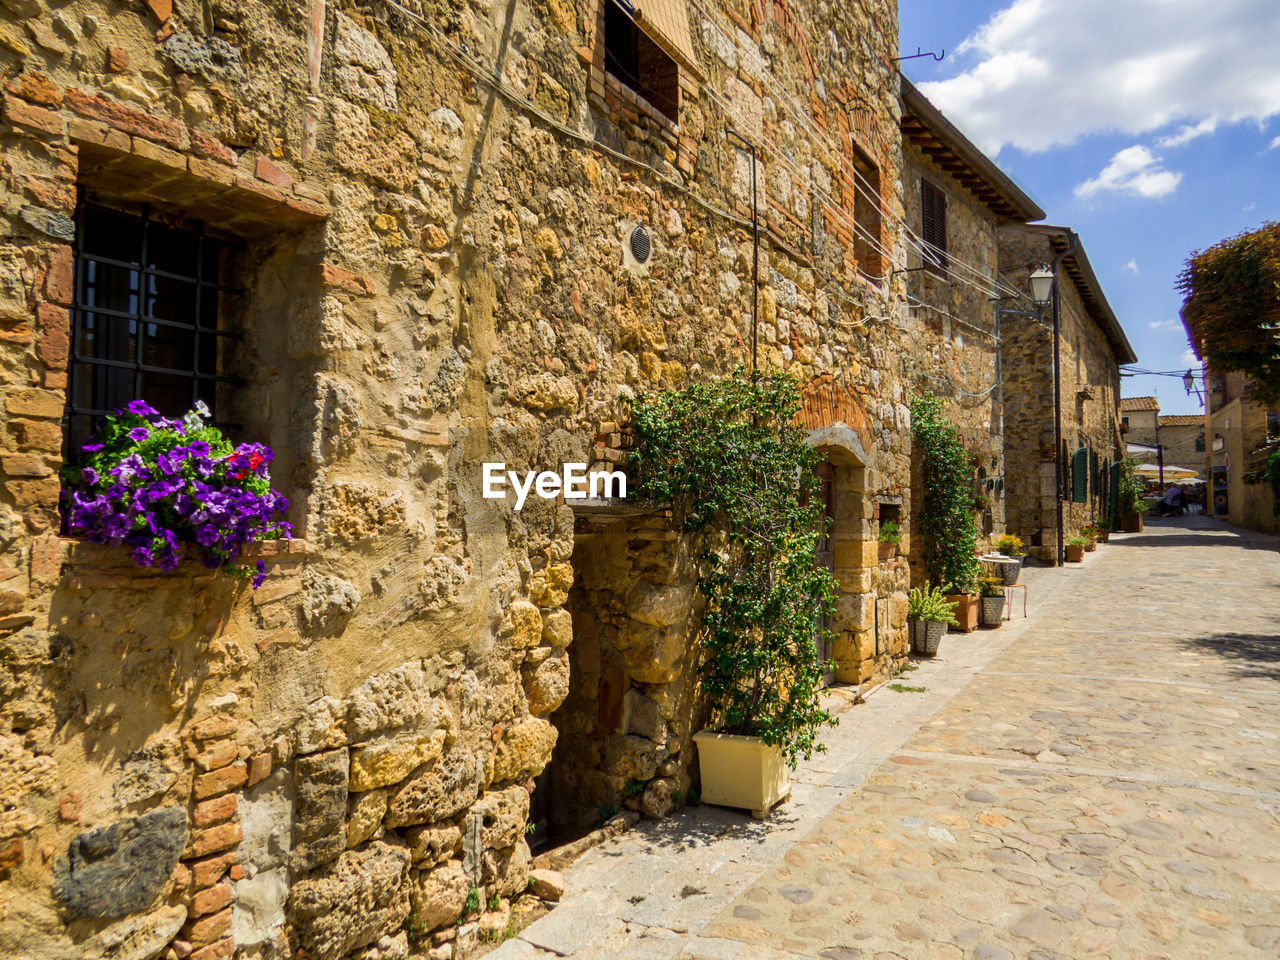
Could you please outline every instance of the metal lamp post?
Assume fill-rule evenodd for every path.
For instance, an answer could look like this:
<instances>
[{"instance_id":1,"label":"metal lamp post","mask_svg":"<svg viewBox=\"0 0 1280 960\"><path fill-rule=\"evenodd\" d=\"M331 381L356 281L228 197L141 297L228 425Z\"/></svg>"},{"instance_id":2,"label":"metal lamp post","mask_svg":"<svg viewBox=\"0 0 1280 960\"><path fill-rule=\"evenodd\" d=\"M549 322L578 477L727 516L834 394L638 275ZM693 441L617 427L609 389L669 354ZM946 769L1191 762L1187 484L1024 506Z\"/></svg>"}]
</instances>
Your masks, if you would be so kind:
<instances>
[{"instance_id":1,"label":"metal lamp post","mask_svg":"<svg viewBox=\"0 0 1280 960\"><path fill-rule=\"evenodd\" d=\"M1065 465L1061 462L1062 439L1061 418L1060 362L1060 310L1054 269L1049 264L1042 264L1028 276L1033 299L1041 310L1052 301L1053 311L1053 381L1056 482L1055 486L1056 530L1055 565L1062 566L1064 562L1063 470ZM1055 267L1062 255L1055 258Z\"/></svg>"}]
</instances>

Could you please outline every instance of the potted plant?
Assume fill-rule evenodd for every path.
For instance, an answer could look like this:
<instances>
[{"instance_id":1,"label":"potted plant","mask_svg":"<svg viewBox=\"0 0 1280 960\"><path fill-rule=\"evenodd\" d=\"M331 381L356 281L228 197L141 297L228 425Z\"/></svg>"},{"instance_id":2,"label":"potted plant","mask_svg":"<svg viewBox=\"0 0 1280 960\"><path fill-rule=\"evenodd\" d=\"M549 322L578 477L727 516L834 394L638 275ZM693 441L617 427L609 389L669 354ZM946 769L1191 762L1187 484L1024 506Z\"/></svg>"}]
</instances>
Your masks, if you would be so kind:
<instances>
[{"instance_id":1,"label":"potted plant","mask_svg":"<svg viewBox=\"0 0 1280 960\"><path fill-rule=\"evenodd\" d=\"M1017 583L1019 578L1025 556L1022 539L1012 534L1003 534L996 541L997 556L988 558L985 562L1000 574L1002 585L1011 586Z\"/></svg>"},{"instance_id":2,"label":"potted plant","mask_svg":"<svg viewBox=\"0 0 1280 960\"><path fill-rule=\"evenodd\" d=\"M204 567L223 570L250 579L255 590L266 576L262 559L252 569L237 562L244 547L254 543L289 536L293 527L283 519L289 501L272 488L268 468L274 453L260 443L233 444L209 421L210 411L202 401L180 419L166 418L143 400L134 400L101 420L90 442L83 445L77 458L62 468L62 508L67 531L96 543L128 547L135 564L171 571L179 567L184 547L198 553Z\"/></svg>"},{"instance_id":3,"label":"potted plant","mask_svg":"<svg viewBox=\"0 0 1280 960\"><path fill-rule=\"evenodd\" d=\"M879 529L878 558L882 562L891 559L896 556L897 548L902 536L899 522L890 520L881 524Z\"/></svg>"},{"instance_id":4,"label":"potted plant","mask_svg":"<svg viewBox=\"0 0 1280 960\"><path fill-rule=\"evenodd\" d=\"M1087 544L1087 538L1080 535L1070 537L1066 542L1065 551L1065 558L1067 562L1082 562Z\"/></svg>"},{"instance_id":5,"label":"potted plant","mask_svg":"<svg viewBox=\"0 0 1280 960\"><path fill-rule=\"evenodd\" d=\"M912 397L911 410L914 448L921 466L922 485L919 520L923 557L932 584L948 585L949 597L957 606L958 629L968 631L976 628L978 621L977 598L974 591L981 567L976 555L977 533L973 514L972 457L965 448L955 427L944 416L941 402L937 397Z\"/></svg>"},{"instance_id":6,"label":"potted plant","mask_svg":"<svg viewBox=\"0 0 1280 960\"><path fill-rule=\"evenodd\" d=\"M836 585L832 573L818 562L817 547L824 530L817 465L822 459L795 421L800 408L799 381L791 375L748 373L740 369L731 376L633 399L634 447L630 462L640 496L669 504L681 527L703 543L698 589L704 602L700 623L699 691L708 707L708 727L695 735L703 802L744 808L761 818L790 791L789 771L801 759L825 748L817 740L821 727L836 723L818 702L826 670L817 652L832 633L824 624L835 613Z\"/></svg>"},{"instance_id":7,"label":"potted plant","mask_svg":"<svg viewBox=\"0 0 1280 960\"><path fill-rule=\"evenodd\" d=\"M1120 462L1120 473L1117 491L1117 503L1122 528L1125 533L1137 533L1143 530L1143 515L1149 507L1143 496L1143 486L1141 480L1134 471L1136 461L1127 459Z\"/></svg>"},{"instance_id":8,"label":"potted plant","mask_svg":"<svg viewBox=\"0 0 1280 960\"><path fill-rule=\"evenodd\" d=\"M1081 528L1080 533L1086 540L1085 547L1086 552L1092 552L1096 550L1098 542L1097 531L1092 525L1087 525Z\"/></svg>"},{"instance_id":9,"label":"potted plant","mask_svg":"<svg viewBox=\"0 0 1280 960\"><path fill-rule=\"evenodd\" d=\"M908 596L908 609L907 614L909 634L913 650L920 655L933 656L937 653L941 638L947 631L948 625L955 625L954 606L943 594L941 588L911 589Z\"/></svg>"},{"instance_id":10,"label":"potted plant","mask_svg":"<svg viewBox=\"0 0 1280 960\"><path fill-rule=\"evenodd\" d=\"M979 583L980 601L980 614L981 624L985 627L999 627L1003 621L1003 613L1005 601L1004 585L1002 579L992 576L982 576Z\"/></svg>"},{"instance_id":11,"label":"potted plant","mask_svg":"<svg viewBox=\"0 0 1280 960\"><path fill-rule=\"evenodd\" d=\"M1102 518L1095 521L1094 526L1099 542L1105 543L1109 541L1111 524L1110 519Z\"/></svg>"}]
</instances>

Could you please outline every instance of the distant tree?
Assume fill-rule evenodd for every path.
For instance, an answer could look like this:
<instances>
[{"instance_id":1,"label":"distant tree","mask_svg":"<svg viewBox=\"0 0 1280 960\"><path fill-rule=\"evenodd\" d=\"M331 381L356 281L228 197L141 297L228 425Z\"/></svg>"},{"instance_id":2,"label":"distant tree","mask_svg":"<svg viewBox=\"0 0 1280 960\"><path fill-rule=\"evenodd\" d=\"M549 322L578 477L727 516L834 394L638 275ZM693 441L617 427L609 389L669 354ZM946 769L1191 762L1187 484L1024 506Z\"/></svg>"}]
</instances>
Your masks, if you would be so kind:
<instances>
[{"instance_id":1,"label":"distant tree","mask_svg":"<svg viewBox=\"0 0 1280 960\"><path fill-rule=\"evenodd\" d=\"M1199 354L1212 370L1241 372L1254 381L1255 398L1265 404L1280 402L1280 223L1270 222L1257 230L1236 235L1189 257L1176 285L1185 298L1181 316Z\"/></svg>"}]
</instances>

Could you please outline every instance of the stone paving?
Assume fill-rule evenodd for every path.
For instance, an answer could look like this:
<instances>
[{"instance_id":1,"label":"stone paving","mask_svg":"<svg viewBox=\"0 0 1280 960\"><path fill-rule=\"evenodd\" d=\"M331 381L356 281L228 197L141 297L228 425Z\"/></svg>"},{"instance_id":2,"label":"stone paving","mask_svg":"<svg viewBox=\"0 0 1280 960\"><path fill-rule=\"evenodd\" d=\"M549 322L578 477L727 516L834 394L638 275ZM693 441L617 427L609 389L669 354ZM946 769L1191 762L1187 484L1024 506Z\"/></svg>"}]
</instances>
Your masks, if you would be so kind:
<instances>
[{"instance_id":1,"label":"stone paving","mask_svg":"<svg viewBox=\"0 0 1280 960\"><path fill-rule=\"evenodd\" d=\"M627 958L631 960L752 960L922 958L992 960L1100 957L1133 960L1280 957L1280 541L1194 517L1149 524L1146 533L1119 538L1065 570L1027 570L1033 614L994 631L944 637L941 655L903 679L925 693L880 691L849 711L827 739L831 749L798 770L792 799L762 824L734 811L703 807L633 831L587 854L566 873L569 891L560 907L492 954L498 960Z\"/></svg>"}]
</instances>

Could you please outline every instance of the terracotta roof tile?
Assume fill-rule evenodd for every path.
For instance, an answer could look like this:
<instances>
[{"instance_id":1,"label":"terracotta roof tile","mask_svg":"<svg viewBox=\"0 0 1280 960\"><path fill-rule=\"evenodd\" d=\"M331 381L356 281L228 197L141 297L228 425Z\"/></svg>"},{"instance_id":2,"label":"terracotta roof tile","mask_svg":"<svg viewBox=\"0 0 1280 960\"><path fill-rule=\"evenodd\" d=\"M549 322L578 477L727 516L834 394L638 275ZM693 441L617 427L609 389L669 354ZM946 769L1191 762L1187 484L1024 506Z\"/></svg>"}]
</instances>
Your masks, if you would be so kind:
<instances>
[{"instance_id":1,"label":"terracotta roof tile","mask_svg":"<svg viewBox=\"0 0 1280 960\"><path fill-rule=\"evenodd\" d=\"M1146 396L1144 397L1136 397L1122 398L1120 402L1120 411L1158 411L1159 407L1159 403L1156 397L1152 396Z\"/></svg>"},{"instance_id":2,"label":"terracotta roof tile","mask_svg":"<svg viewBox=\"0 0 1280 960\"><path fill-rule=\"evenodd\" d=\"M1162 415L1158 418L1160 426L1203 426L1204 422L1204 415Z\"/></svg>"}]
</instances>

